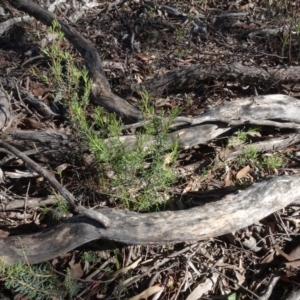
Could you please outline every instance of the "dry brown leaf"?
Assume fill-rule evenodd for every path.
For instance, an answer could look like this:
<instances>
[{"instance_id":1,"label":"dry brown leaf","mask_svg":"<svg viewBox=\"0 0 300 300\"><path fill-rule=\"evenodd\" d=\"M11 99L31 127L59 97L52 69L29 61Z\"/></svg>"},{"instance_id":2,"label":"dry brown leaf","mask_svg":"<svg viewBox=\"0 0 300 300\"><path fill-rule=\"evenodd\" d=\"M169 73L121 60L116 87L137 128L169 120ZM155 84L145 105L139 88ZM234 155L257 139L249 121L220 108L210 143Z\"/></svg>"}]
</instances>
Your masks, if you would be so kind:
<instances>
[{"instance_id":1,"label":"dry brown leaf","mask_svg":"<svg viewBox=\"0 0 300 300\"><path fill-rule=\"evenodd\" d=\"M170 164L174 159L174 155L171 153L168 154L164 156L164 163L163 161L164 166L166 166L170 165Z\"/></svg>"},{"instance_id":2,"label":"dry brown leaf","mask_svg":"<svg viewBox=\"0 0 300 300\"><path fill-rule=\"evenodd\" d=\"M145 299L151 296L152 295L162 291L164 288L162 286L158 285L155 285L145 290L141 293L129 299L130 300L136 300Z\"/></svg>"},{"instance_id":3,"label":"dry brown leaf","mask_svg":"<svg viewBox=\"0 0 300 300\"><path fill-rule=\"evenodd\" d=\"M289 253L289 257L293 260L300 260L300 245L297 246Z\"/></svg>"},{"instance_id":4,"label":"dry brown leaf","mask_svg":"<svg viewBox=\"0 0 300 300\"><path fill-rule=\"evenodd\" d=\"M152 298L150 299L153 300L158 300L162 294L164 289L162 289L162 290L154 294Z\"/></svg>"},{"instance_id":5,"label":"dry brown leaf","mask_svg":"<svg viewBox=\"0 0 300 300\"><path fill-rule=\"evenodd\" d=\"M89 272L90 270L90 263L86 260L85 259L84 264L83 270L85 274Z\"/></svg>"},{"instance_id":6,"label":"dry brown leaf","mask_svg":"<svg viewBox=\"0 0 300 300\"><path fill-rule=\"evenodd\" d=\"M110 278L114 278L118 276L120 274L126 273L128 271L132 269L135 269L138 265L140 262L142 258L140 256L140 258L130 265L119 270L118 270L111 275Z\"/></svg>"},{"instance_id":7,"label":"dry brown leaf","mask_svg":"<svg viewBox=\"0 0 300 300\"><path fill-rule=\"evenodd\" d=\"M136 53L136 56L143 61L149 61L149 58L146 56L140 53Z\"/></svg>"},{"instance_id":8,"label":"dry brown leaf","mask_svg":"<svg viewBox=\"0 0 300 300\"><path fill-rule=\"evenodd\" d=\"M262 136L260 132L259 132L253 131L255 132L249 132L246 134L252 137L261 137Z\"/></svg>"},{"instance_id":9,"label":"dry brown leaf","mask_svg":"<svg viewBox=\"0 0 300 300\"><path fill-rule=\"evenodd\" d=\"M75 263L75 259L73 257L72 259L69 263L70 268L71 272L73 278L78 279L82 277L84 273L83 269L82 268L80 263Z\"/></svg>"},{"instance_id":10,"label":"dry brown leaf","mask_svg":"<svg viewBox=\"0 0 300 300\"><path fill-rule=\"evenodd\" d=\"M300 267L300 261L298 260L295 261L287 262L285 264L284 263L285 267L289 267L298 268Z\"/></svg>"},{"instance_id":11,"label":"dry brown leaf","mask_svg":"<svg viewBox=\"0 0 300 300\"><path fill-rule=\"evenodd\" d=\"M0 230L0 238L7 238L5 237L9 236L10 233L8 231Z\"/></svg>"},{"instance_id":12,"label":"dry brown leaf","mask_svg":"<svg viewBox=\"0 0 300 300\"><path fill-rule=\"evenodd\" d=\"M210 290L211 291L214 285L217 281L219 277L219 274L215 273L213 273L212 277L206 279L205 282L199 284L192 292L187 298L186 300L197 300L201 298L203 294L207 294Z\"/></svg>"},{"instance_id":13,"label":"dry brown leaf","mask_svg":"<svg viewBox=\"0 0 300 300\"><path fill-rule=\"evenodd\" d=\"M33 81L32 80L30 84L31 90L34 96L39 97L43 96L43 95L51 90L51 89L48 88L43 85L40 84Z\"/></svg>"},{"instance_id":14,"label":"dry brown leaf","mask_svg":"<svg viewBox=\"0 0 300 300\"><path fill-rule=\"evenodd\" d=\"M234 272L238 281L238 284L241 285L245 282L246 278L245 275L237 270L234 270Z\"/></svg>"},{"instance_id":15,"label":"dry brown leaf","mask_svg":"<svg viewBox=\"0 0 300 300\"><path fill-rule=\"evenodd\" d=\"M250 9L254 8L255 4L253 3L249 3L245 5L244 5L239 8L239 11L246 11Z\"/></svg>"},{"instance_id":16,"label":"dry brown leaf","mask_svg":"<svg viewBox=\"0 0 300 300\"><path fill-rule=\"evenodd\" d=\"M296 229L300 228L300 220L296 218L290 217L286 217L282 219L292 222L294 225L295 225Z\"/></svg>"},{"instance_id":17,"label":"dry brown leaf","mask_svg":"<svg viewBox=\"0 0 300 300\"><path fill-rule=\"evenodd\" d=\"M126 287L128 283L140 277L139 275L135 275L135 276L129 278L125 280L120 283L120 287Z\"/></svg>"},{"instance_id":18,"label":"dry brown leaf","mask_svg":"<svg viewBox=\"0 0 300 300\"><path fill-rule=\"evenodd\" d=\"M252 236L245 238L241 240L242 245L247 248L255 252L259 252L262 248L262 247L257 246L257 242L255 238Z\"/></svg>"},{"instance_id":19,"label":"dry brown leaf","mask_svg":"<svg viewBox=\"0 0 300 300\"><path fill-rule=\"evenodd\" d=\"M179 61L181 62L176 63L177 66L182 66L187 64L193 61L193 58L189 59Z\"/></svg>"},{"instance_id":20,"label":"dry brown leaf","mask_svg":"<svg viewBox=\"0 0 300 300\"><path fill-rule=\"evenodd\" d=\"M232 185L231 178L231 174L230 170L227 170L226 176L224 182L224 186L227 187Z\"/></svg>"},{"instance_id":21,"label":"dry brown leaf","mask_svg":"<svg viewBox=\"0 0 300 300\"><path fill-rule=\"evenodd\" d=\"M274 260L276 253L273 249L270 249L268 253L264 256L260 262L261 264L265 264L270 263Z\"/></svg>"},{"instance_id":22,"label":"dry brown leaf","mask_svg":"<svg viewBox=\"0 0 300 300\"><path fill-rule=\"evenodd\" d=\"M239 171L236 176L236 179L240 179L246 177L249 172L251 171L251 167L248 165L246 166Z\"/></svg>"},{"instance_id":23,"label":"dry brown leaf","mask_svg":"<svg viewBox=\"0 0 300 300\"><path fill-rule=\"evenodd\" d=\"M186 194L188 192L192 189L192 184L193 186L194 180L192 179L190 179L187 185L182 192L182 194Z\"/></svg>"}]
</instances>

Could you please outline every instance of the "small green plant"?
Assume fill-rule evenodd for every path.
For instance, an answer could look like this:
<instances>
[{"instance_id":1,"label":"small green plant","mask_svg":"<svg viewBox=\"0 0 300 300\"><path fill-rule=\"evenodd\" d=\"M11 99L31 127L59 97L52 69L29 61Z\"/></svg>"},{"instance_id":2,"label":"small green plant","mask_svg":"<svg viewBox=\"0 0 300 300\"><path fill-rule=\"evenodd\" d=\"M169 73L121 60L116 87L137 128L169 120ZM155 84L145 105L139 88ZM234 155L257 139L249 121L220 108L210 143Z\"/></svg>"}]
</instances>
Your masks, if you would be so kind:
<instances>
[{"instance_id":1,"label":"small green plant","mask_svg":"<svg viewBox=\"0 0 300 300\"><path fill-rule=\"evenodd\" d=\"M190 108L192 106L193 102L193 98L189 95L185 94L184 97L184 105L186 109Z\"/></svg>"},{"instance_id":2,"label":"small green plant","mask_svg":"<svg viewBox=\"0 0 300 300\"><path fill-rule=\"evenodd\" d=\"M283 37L282 42L282 46L281 55L284 56L285 56L286 53L285 52L286 47L290 45L289 44L291 37L290 32L289 34L288 32L284 34Z\"/></svg>"},{"instance_id":3,"label":"small green plant","mask_svg":"<svg viewBox=\"0 0 300 300\"><path fill-rule=\"evenodd\" d=\"M121 265L119 261L119 260L118 256L119 258L118 251L119 250L113 250L115 261L116 265L116 269L118 270L121 269Z\"/></svg>"},{"instance_id":4,"label":"small green plant","mask_svg":"<svg viewBox=\"0 0 300 300\"><path fill-rule=\"evenodd\" d=\"M260 128L256 127L252 127L254 128L250 128L247 130L239 130L235 135L229 139L228 144L229 147L233 147L237 146L246 142L249 137L259 135Z\"/></svg>"},{"instance_id":5,"label":"small green plant","mask_svg":"<svg viewBox=\"0 0 300 300\"><path fill-rule=\"evenodd\" d=\"M156 14L155 10L151 7L148 7L148 8L147 12L150 19L155 19L156 15Z\"/></svg>"},{"instance_id":6,"label":"small green plant","mask_svg":"<svg viewBox=\"0 0 300 300\"><path fill-rule=\"evenodd\" d=\"M59 196L58 195L58 200L55 202L50 206L41 206L40 210L41 214L42 217L46 216L49 211L52 211L53 213L53 218L58 221L59 220L60 220L68 215L70 211L70 207L68 203L69 202L67 202Z\"/></svg>"},{"instance_id":7,"label":"small green plant","mask_svg":"<svg viewBox=\"0 0 300 300\"><path fill-rule=\"evenodd\" d=\"M264 155L263 159L261 157L258 150L254 147L250 145L246 147L244 152L238 158L239 163L243 165L247 164L245 163L250 163L261 169L263 168L267 168L269 170L273 170L277 168L280 168L283 164L283 158L274 154L270 154L270 153Z\"/></svg>"},{"instance_id":8,"label":"small green plant","mask_svg":"<svg viewBox=\"0 0 300 300\"><path fill-rule=\"evenodd\" d=\"M86 261L90 263L92 263L96 262L98 258L96 254L92 251L87 251L83 253L81 257L82 259L82 260Z\"/></svg>"},{"instance_id":9,"label":"small green plant","mask_svg":"<svg viewBox=\"0 0 300 300\"><path fill-rule=\"evenodd\" d=\"M77 280L73 277L70 269L67 269L65 278L64 282L64 286L68 294L72 297L76 296L78 293L81 287Z\"/></svg>"},{"instance_id":10,"label":"small green plant","mask_svg":"<svg viewBox=\"0 0 300 300\"><path fill-rule=\"evenodd\" d=\"M51 30L53 34L57 34L57 41L44 50L50 60L49 64L52 75L42 79L57 89L60 95L61 103L68 108L68 119L78 139L87 143L95 158L99 175L100 189L109 190L112 195L121 200L126 207L130 209L142 211L148 210L152 207L157 207L167 199L168 187L176 181L172 166L176 159L178 151L178 143L171 140L168 135L168 131L173 120L178 114L178 110L174 109L168 117L163 111L157 116L155 112L155 106L151 103L148 92L144 91L140 103L140 108L146 121L144 127L133 136L131 144L126 144L122 135L122 123L114 114L108 113L98 106L92 113L88 113L90 105L89 98L92 83L86 70L82 70L76 67L72 55L63 50L61 41L63 37L58 23L54 22Z\"/></svg>"},{"instance_id":11,"label":"small green plant","mask_svg":"<svg viewBox=\"0 0 300 300\"><path fill-rule=\"evenodd\" d=\"M177 29L176 27L175 35L179 42L182 42L185 36L185 32L183 28L179 27Z\"/></svg>"},{"instance_id":12,"label":"small green plant","mask_svg":"<svg viewBox=\"0 0 300 300\"><path fill-rule=\"evenodd\" d=\"M251 146L247 146L244 151L239 157L238 159L240 164L243 165L250 162L251 163L257 165L259 165L259 151L254 147L250 145Z\"/></svg>"},{"instance_id":13,"label":"small green plant","mask_svg":"<svg viewBox=\"0 0 300 300\"><path fill-rule=\"evenodd\" d=\"M0 262L0 278L4 283L5 288L10 289L23 295L31 299L52 299L56 296L58 299L67 295L67 291L64 286L56 275L52 273L50 268L48 264L41 264L37 266L32 266L21 263L16 264L12 266L7 266L2 262Z\"/></svg>"},{"instance_id":14,"label":"small green plant","mask_svg":"<svg viewBox=\"0 0 300 300\"><path fill-rule=\"evenodd\" d=\"M262 166L270 170L273 170L282 167L283 163L283 158L274 154L270 154L264 157L262 162Z\"/></svg>"}]
</instances>

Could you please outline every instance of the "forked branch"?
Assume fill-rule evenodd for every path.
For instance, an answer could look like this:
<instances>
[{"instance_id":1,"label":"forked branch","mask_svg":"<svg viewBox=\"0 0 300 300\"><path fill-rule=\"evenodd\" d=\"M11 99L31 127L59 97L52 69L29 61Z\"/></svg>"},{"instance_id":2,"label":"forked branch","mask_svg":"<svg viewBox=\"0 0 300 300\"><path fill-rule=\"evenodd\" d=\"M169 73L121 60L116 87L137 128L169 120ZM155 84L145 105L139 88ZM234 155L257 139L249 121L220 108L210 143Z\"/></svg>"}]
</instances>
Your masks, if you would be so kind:
<instances>
[{"instance_id":1,"label":"forked branch","mask_svg":"<svg viewBox=\"0 0 300 300\"><path fill-rule=\"evenodd\" d=\"M30 168L40 175L47 179L52 186L60 192L63 197L67 200L74 212L79 213L86 216L96 220L106 227L110 225L110 221L107 217L100 213L90 209L87 209L80 205L71 193L64 187L60 184L50 172L43 168L31 159L26 155L14 147L10 145L2 140L0 140L0 147L4 148L23 160L28 166Z\"/></svg>"}]
</instances>

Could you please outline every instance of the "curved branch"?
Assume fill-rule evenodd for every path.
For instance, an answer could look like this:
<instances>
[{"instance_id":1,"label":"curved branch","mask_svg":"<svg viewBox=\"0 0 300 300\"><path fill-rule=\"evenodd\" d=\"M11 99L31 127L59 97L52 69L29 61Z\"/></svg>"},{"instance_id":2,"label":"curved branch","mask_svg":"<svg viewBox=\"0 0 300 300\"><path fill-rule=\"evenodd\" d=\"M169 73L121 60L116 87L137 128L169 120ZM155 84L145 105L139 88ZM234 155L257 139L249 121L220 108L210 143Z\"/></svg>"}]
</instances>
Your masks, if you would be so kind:
<instances>
[{"instance_id":1,"label":"curved branch","mask_svg":"<svg viewBox=\"0 0 300 300\"><path fill-rule=\"evenodd\" d=\"M169 211L144 214L112 209L100 209L107 217L113 221L110 227L104 228L94 221L83 216L77 216L72 218L65 223L38 233L21 236L13 236L0 240L0 258L10 264L25 260L25 256L30 263L37 263L48 260L95 239L105 239L130 244L163 244L201 240L229 233L255 223L299 198L300 194L300 175L278 177L262 182L253 184L250 188L233 194L229 194L221 200L204 203L192 209L180 211Z\"/></svg>"}]
</instances>

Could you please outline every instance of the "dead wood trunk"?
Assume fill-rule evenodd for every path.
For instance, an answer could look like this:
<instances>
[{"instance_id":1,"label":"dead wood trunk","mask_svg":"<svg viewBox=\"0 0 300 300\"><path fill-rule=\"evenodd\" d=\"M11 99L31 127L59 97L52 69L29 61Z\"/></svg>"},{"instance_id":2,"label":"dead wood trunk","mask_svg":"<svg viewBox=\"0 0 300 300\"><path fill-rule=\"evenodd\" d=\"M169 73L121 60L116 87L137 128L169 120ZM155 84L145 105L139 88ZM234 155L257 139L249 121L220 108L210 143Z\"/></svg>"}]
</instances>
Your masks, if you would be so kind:
<instances>
[{"instance_id":1,"label":"dead wood trunk","mask_svg":"<svg viewBox=\"0 0 300 300\"><path fill-rule=\"evenodd\" d=\"M9 127L12 121L13 117L11 114L11 109L10 104L8 100L8 96L4 90L0 90L0 130L3 131Z\"/></svg>"},{"instance_id":2,"label":"dead wood trunk","mask_svg":"<svg viewBox=\"0 0 300 300\"><path fill-rule=\"evenodd\" d=\"M297 132L300 127L300 117L298 112L300 108L300 100L284 95L267 95L247 98L240 98L230 102L226 103L219 107L210 110L203 114L193 118L184 118L189 121L184 125L180 125L180 129L174 129L169 134L169 141L172 142L178 138L180 149L187 149L199 144L205 144L210 141L223 135L236 126L247 124L255 124L261 126L272 126L274 127L292 129ZM69 157L76 152L79 147L71 135L66 135L51 129L40 131L31 131L8 129L2 134L2 138L6 141L23 150L39 149L40 152L46 154L53 163L57 162L67 156ZM285 146L295 143L299 140L299 134L295 133L284 136L279 140L278 139L269 141L269 146L273 145L275 150L281 149ZM120 136L120 141L128 148L134 147L136 142L136 136L132 135ZM259 150L268 149L260 143L251 145ZM230 160L243 150L243 148L231 150L236 154L230 156ZM153 136L148 136L146 146L154 142ZM0 121L5 122L6 114L0 114ZM87 146L83 144L80 147L82 152L88 150ZM227 154L223 157L228 158ZM284 138L289 140L284 141Z\"/></svg>"},{"instance_id":3,"label":"dead wood trunk","mask_svg":"<svg viewBox=\"0 0 300 300\"><path fill-rule=\"evenodd\" d=\"M200 84L211 81L236 81L242 84L247 84L270 86L276 86L280 84L287 83L292 84L299 83L300 77L300 67L296 66L291 66L287 68L265 68L263 69L256 66L245 66L238 62L231 64L214 65L205 63L194 66L168 72L160 76L145 81L138 85L133 85L132 90L139 92L145 89L153 96L157 95L166 94L184 89L193 88L197 87Z\"/></svg>"},{"instance_id":4,"label":"dead wood trunk","mask_svg":"<svg viewBox=\"0 0 300 300\"><path fill-rule=\"evenodd\" d=\"M5 262L10 264L25 260L25 254L29 263L37 263L48 260L95 239L105 239L130 244L160 244L195 241L214 237L232 232L257 222L268 215L284 207L293 201L300 197L300 174L295 175L278 177L258 183L253 184L250 188L233 194L229 194L221 200L204 203L195 208L181 211L169 211L144 214L111 209L100 209L100 211L113 221L110 227L106 228L101 227L97 222L82 216L76 216L65 223L38 233L21 236L13 236L0 240L0 256Z\"/></svg>"}]
</instances>

